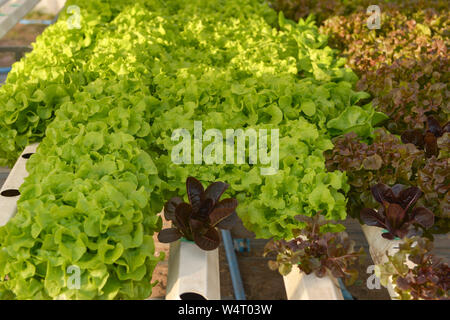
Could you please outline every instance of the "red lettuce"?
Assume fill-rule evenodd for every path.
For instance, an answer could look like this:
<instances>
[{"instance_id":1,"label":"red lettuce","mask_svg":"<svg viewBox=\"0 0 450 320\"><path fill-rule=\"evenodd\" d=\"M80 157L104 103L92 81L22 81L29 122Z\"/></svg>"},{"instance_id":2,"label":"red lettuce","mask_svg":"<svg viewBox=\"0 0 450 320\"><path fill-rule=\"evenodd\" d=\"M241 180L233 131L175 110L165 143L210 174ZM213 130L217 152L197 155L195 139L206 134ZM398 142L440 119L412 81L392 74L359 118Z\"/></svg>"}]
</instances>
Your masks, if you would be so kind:
<instances>
[{"instance_id":1,"label":"red lettuce","mask_svg":"<svg viewBox=\"0 0 450 320\"><path fill-rule=\"evenodd\" d=\"M392 256L388 257L389 261L384 264L378 266L380 271L380 278L383 285L387 285L391 278L395 286L395 290L399 295L400 299L407 300L448 300L450 288L450 267L441 259L430 253L433 248L433 244L429 239L415 237L410 239L405 239L399 247L399 251ZM415 265L412 267L407 265L408 260Z\"/></svg>"},{"instance_id":2,"label":"red lettuce","mask_svg":"<svg viewBox=\"0 0 450 320\"><path fill-rule=\"evenodd\" d=\"M406 188L402 185L398 184L390 188L384 184L380 183L371 188L372 194L376 201L383 205L378 211L369 208L365 208L361 211L360 216L361 220L366 224L370 226L374 226L386 229L388 231L382 234L384 238L392 240L396 237L403 238L406 236L411 236L417 234L417 229L412 228L416 223L426 229L430 228L434 223L434 214L429 210L424 207L414 207L414 206L422 194L421 190L416 187L412 187Z\"/></svg>"},{"instance_id":3,"label":"red lettuce","mask_svg":"<svg viewBox=\"0 0 450 320\"><path fill-rule=\"evenodd\" d=\"M391 134L380 128L375 131L375 136L372 144L361 142L356 134L350 133L333 140L334 145L333 149L325 152L327 170L331 171L338 170L346 172L351 189L348 194L349 200L347 206L349 214L353 217L358 218L358 214L363 207L373 207L376 205L370 192L370 188L374 185L380 182L390 185L401 183L407 185L416 185L411 181L415 181L418 169L422 166L425 160L424 152L418 149L413 144L403 144L397 136Z\"/></svg>"},{"instance_id":4,"label":"red lettuce","mask_svg":"<svg viewBox=\"0 0 450 320\"><path fill-rule=\"evenodd\" d=\"M238 219L235 211L238 204L236 199L230 198L218 201L229 185L222 182L216 182L212 184L205 190L200 181L192 177L188 177L186 182L187 194L189 199L189 203L185 203L181 198L175 197L169 200L164 207L164 211L165 219L173 222L173 227L161 231L158 235L159 242L169 243L177 240L184 236L187 240L194 241L202 250L214 250L220 245L220 237L216 228L231 229Z\"/></svg>"},{"instance_id":5,"label":"red lettuce","mask_svg":"<svg viewBox=\"0 0 450 320\"><path fill-rule=\"evenodd\" d=\"M439 122L432 116L427 117L427 130L415 129L407 130L401 135L402 143L411 143L415 145L419 148L425 150L426 157L439 156L438 138L442 137L446 133L450 132L450 122L448 122L442 127Z\"/></svg>"}]
</instances>

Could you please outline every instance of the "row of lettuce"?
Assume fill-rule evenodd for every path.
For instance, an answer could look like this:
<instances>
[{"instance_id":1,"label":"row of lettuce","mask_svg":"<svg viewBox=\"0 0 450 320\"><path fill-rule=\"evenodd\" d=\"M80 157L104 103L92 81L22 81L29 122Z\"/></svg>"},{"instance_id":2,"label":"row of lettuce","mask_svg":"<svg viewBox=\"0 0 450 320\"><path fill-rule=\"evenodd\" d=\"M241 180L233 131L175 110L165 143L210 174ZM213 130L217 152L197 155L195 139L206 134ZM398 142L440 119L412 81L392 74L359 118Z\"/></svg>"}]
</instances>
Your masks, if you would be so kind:
<instances>
[{"instance_id":1,"label":"row of lettuce","mask_svg":"<svg viewBox=\"0 0 450 320\"><path fill-rule=\"evenodd\" d=\"M291 19L298 20L311 14L315 15L320 23L320 31L329 35L329 45L339 50L347 59L346 65L354 70L359 78L355 88L371 93L373 108L388 115L389 119L380 124L384 127L376 129L371 141L364 141L354 132L333 139L334 148L325 152L327 169L346 172L350 188L347 205L348 213L363 223L385 229L383 236L388 239L408 237L400 247L400 251L379 267L378 275L386 286L390 278L394 280L396 291L402 299L448 299L450 284L448 277L449 266L432 253L433 234L447 234L450 230L450 180L449 153L450 149L449 94L450 73L448 51L449 42L448 23L449 19L448 2L439 0L383 1L376 3L381 10L379 29L369 30L367 23L372 12L366 12L373 2L364 0L349 1L341 0L296 1L272 0L270 5ZM278 256L277 267L286 268L286 257L295 256L296 244L290 244L291 248ZM407 267L407 260L415 264L414 268ZM421 225L418 231L414 224ZM421 234L427 238L417 238Z\"/></svg>"},{"instance_id":2,"label":"row of lettuce","mask_svg":"<svg viewBox=\"0 0 450 320\"><path fill-rule=\"evenodd\" d=\"M366 10L372 3L362 0L348 2L339 0L327 1L308 1L309 7L301 0L292 1L274 0L271 5L278 10L282 10L289 18L296 19L304 17L310 13L318 15L321 33L328 34L330 46L339 49L348 60L346 65L354 70L359 78L356 84L356 89L367 91L373 99L372 103L375 109L388 115L390 119L383 123L384 129L379 129L372 142L362 141L354 134L338 138L332 151L327 153L327 169L340 170L347 172L351 189L349 194L348 213L357 218L360 210L366 206L373 207L375 203L370 193L370 187L379 182L393 186L398 183L418 187L425 193L420 202L435 213L437 219L431 233L447 233L450 229L449 145L449 92L450 74L448 53L449 39L448 28L449 14L446 1L382 1L377 4L381 8L380 29L368 30L367 23L369 15Z\"/></svg>"},{"instance_id":3,"label":"row of lettuce","mask_svg":"<svg viewBox=\"0 0 450 320\"><path fill-rule=\"evenodd\" d=\"M120 77L98 77L95 57L113 55L118 61L121 55L128 56L131 52L124 53L124 46L131 45L127 40L116 46L105 45L124 36L122 31L114 31L126 26L120 16L126 5L116 10L116 16L109 16L110 22L91 23L90 19L83 19L83 28L77 31L68 31L64 16L37 41L38 45L52 33L55 37L51 43L66 34L76 39L78 32L91 33L99 44L85 49L74 49L74 54L81 58L73 61L73 69L62 62L60 70L56 67L44 68L49 72L61 72L61 78L38 79L37 87L43 89L54 88L54 93L44 92L41 99L23 111L27 113L41 106L49 108L49 116L38 120L38 125L29 131L45 126L45 138L41 141L38 152L26 163L30 175L20 189L21 195L16 216L0 231L0 272L1 276L0 289L2 299L143 299L151 295L153 269L164 256L156 256L152 234L161 228L161 220L156 214L162 205L160 182L155 165L148 153L144 151L142 137L148 136L150 111L154 104L149 87L138 74ZM109 3L90 2L78 3L83 9L83 18L89 11L96 19ZM3 89L3 94L17 83L32 87L24 70L22 80L11 77ZM21 62L19 66L35 63L33 58L38 56L35 50L34 55ZM149 18L148 28L158 29L160 22ZM70 274L80 275L80 283L70 283ZM127 26L129 34L138 33L132 26ZM138 8L127 14L131 20ZM101 24L103 38L96 32ZM53 94L54 104L47 100ZM36 90L32 95L37 95L41 89ZM34 135L26 137L32 141Z\"/></svg>"}]
</instances>

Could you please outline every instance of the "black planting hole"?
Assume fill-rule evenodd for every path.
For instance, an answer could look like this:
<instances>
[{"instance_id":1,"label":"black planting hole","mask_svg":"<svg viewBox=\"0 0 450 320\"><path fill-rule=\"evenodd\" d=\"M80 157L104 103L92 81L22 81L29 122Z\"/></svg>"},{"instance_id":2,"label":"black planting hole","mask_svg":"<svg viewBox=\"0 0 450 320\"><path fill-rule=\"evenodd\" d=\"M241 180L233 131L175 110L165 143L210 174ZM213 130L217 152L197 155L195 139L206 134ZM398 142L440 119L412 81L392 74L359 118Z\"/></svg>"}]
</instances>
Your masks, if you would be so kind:
<instances>
[{"instance_id":1,"label":"black planting hole","mask_svg":"<svg viewBox=\"0 0 450 320\"><path fill-rule=\"evenodd\" d=\"M6 197L15 197L20 195L20 194L19 190L15 189L7 189L9 190L4 190L0 195Z\"/></svg>"},{"instance_id":2,"label":"black planting hole","mask_svg":"<svg viewBox=\"0 0 450 320\"><path fill-rule=\"evenodd\" d=\"M23 154L22 157L22 158L27 159L28 159L35 153L25 153L27 154Z\"/></svg>"},{"instance_id":3,"label":"black planting hole","mask_svg":"<svg viewBox=\"0 0 450 320\"><path fill-rule=\"evenodd\" d=\"M199 294L191 292L187 292L180 295L181 300L207 300L206 298Z\"/></svg>"}]
</instances>

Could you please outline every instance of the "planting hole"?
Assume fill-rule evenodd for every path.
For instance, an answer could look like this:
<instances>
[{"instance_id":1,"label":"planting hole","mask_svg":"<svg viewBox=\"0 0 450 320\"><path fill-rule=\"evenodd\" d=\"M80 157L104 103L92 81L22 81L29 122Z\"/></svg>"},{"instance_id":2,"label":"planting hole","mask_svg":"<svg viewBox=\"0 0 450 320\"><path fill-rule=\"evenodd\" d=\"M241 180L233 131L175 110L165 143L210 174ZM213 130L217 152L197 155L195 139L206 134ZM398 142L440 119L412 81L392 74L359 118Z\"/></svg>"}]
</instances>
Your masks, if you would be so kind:
<instances>
[{"instance_id":1,"label":"planting hole","mask_svg":"<svg viewBox=\"0 0 450 320\"><path fill-rule=\"evenodd\" d=\"M20 194L19 190L15 189L9 189L7 190L6 190L2 192L1 191L1 196L8 197L15 197L20 195Z\"/></svg>"},{"instance_id":2,"label":"planting hole","mask_svg":"<svg viewBox=\"0 0 450 320\"><path fill-rule=\"evenodd\" d=\"M181 300L207 300L206 298L199 294L191 292L187 292L180 295Z\"/></svg>"},{"instance_id":3,"label":"planting hole","mask_svg":"<svg viewBox=\"0 0 450 320\"><path fill-rule=\"evenodd\" d=\"M28 159L35 153L25 153L27 154L23 154L22 157L22 158L27 159Z\"/></svg>"}]
</instances>

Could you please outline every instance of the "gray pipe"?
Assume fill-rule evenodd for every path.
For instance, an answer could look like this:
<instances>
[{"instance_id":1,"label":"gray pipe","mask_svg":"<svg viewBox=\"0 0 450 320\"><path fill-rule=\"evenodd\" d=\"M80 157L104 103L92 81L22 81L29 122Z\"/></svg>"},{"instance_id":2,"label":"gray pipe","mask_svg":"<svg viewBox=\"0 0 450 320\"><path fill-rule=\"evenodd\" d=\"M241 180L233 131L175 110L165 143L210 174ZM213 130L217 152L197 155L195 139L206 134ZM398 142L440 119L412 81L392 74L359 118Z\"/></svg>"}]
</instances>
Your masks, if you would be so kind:
<instances>
[{"instance_id":1,"label":"gray pipe","mask_svg":"<svg viewBox=\"0 0 450 320\"><path fill-rule=\"evenodd\" d=\"M234 248L230 231L221 229L222 236L226 254L232 281L233 288L236 301L237 300L246 300L245 292L243 286L242 280Z\"/></svg>"}]
</instances>

